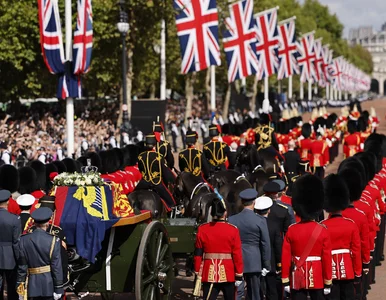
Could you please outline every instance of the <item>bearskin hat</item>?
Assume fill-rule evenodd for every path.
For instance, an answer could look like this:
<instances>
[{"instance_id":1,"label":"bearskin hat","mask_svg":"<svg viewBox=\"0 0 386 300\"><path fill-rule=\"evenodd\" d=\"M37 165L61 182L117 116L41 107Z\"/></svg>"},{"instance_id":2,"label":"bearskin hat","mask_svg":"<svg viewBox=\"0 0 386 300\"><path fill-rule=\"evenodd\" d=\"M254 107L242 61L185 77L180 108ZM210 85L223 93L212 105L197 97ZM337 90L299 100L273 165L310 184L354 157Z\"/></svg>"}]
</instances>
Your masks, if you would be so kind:
<instances>
[{"instance_id":1,"label":"bearskin hat","mask_svg":"<svg viewBox=\"0 0 386 300\"><path fill-rule=\"evenodd\" d=\"M371 134L372 138L368 140L365 141L364 147L364 151L367 152L372 152L376 157L376 173L377 173L382 169L383 155L383 151L382 147L383 141L382 135L378 134Z\"/></svg>"},{"instance_id":2,"label":"bearskin hat","mask_svg":"<svg viewBox=\"0 0 386 300\"><path fill-rule=\"evenodd\" d=\"M227 123L223 125L222 124L222 129L221 129L223 134L226 135L232 134L231 133L230 126L231 125Z\"/></svg>"},{"instance_id":3,"label":"bearskin hat","mask_svg":"<svg viewBox=\"0 0 386 300\"><path fill-rule=\"evenodd\" d=\"M308 123L306 123L302 125L302 135L304 138L308 138L310 137L312 132L312 128L310 124Z\"/></svg>"},{"instance_id":4,"label":"bearskin hat","mask_svg":"<svg viewBox=\"0 0 386 300\"><path fill-rule=\"evenodd\" d=\"M324 190L322 181L316 176L310 174L306 174L298 178L293 185L292 190L292 200L293 208L297 215L301 217L304 220L313 220L317 218L323 208L324 196Z\"/></svg>"},{"instance_id":5,"label":"bearskin hat","mask_svg":"<svg viewBox=\"0 0 386 300\"><path fill-rule=\"evenodd\" d=\"M114 148L110 151L114 152L118 159L119 164L119 168L117 168L123 170L125 166L124 165L125 161L124 163L124 156L123 151L119 148Z\"/></svg>"},{"instance_id":6,"label":"bearskin hat","mask_svg":"<svg viewBox=\"0 0 386 300\"><path fill-rule=\"evenodd\" d=\"M382 147L381 145L382 150L382 154L383 158L386 158L386 136L384 135L382 135Z\"/></svg>"},{"instance_id":7,"label":"bearskin hat","mask_svg":"<svg viewBox=\"0 0 386 300\"><path fill-rule=\"evenodd\" d=\"M119 159L115 151L109 150L105 151L100 151L99 155L101 159L102 166L101 173L104 174L110 174L115 172L120 169L119 168L120 164Z\"/></svg>"},{"instance_id":8,"label":"bearskin hat","mask_svg":"<svg viewBox=\"0 0 386 300\"><path fill-rule=\"evenodd\" d=\"M339 165L338 172L339 172L344 169L354 169L358 171L361 177L362 185L363 183L362 189L364 189L368 181L368 177L366 169L362 162L356 157L350 157L346 159L342 161L343 162Z\"/></svg>"},{"instance_id":9,"label":"bearskin hat","mask_svg":"<svg viewBox=\"0 0 386 300\"><path fill-rule=\"evenodd\" d=\"M323 128L326 124L326 120L322 117L318 117L313 124L314 131L315 131L316 133L319 128L320 125Z\"/></svg>"},{"instance_id":10,"label":"bearskin hat","mask_svg":"<svg viewBox=\"0 0 386 300\"><path fill-rule=\"evenodd\" d=\"M36 190L36 186L37 176L36 172L32 167L26 166L19 169L18 168L19 180L20 182L18 192L21 194L30 194Z\"/></svg>"},{"instance_id":11,"label":"bearskin hat","mask_svg":"<svg viewBox=\"0 0 386 300\"><path fill-rule=\"evenodd\" d=\"M343 210L349 206L350 202L350 194L347 186L345 182L340 175L336 174L331 174L323 180L325 200L324 198L324 209L330 213L339 211Z\"/></svg>"},{"instance_id":12,"label":"bearskin hat","mask_svg":"<svg viewBox=\"0 0 386 300\"><path fill-rule=\"evenodd\" d=\"M80 156L77 160L77 162L79 162L81 166L81 167L86 166L87 166L87 157L85 156Z\"/></svg>"},{"instance_id":13,"label":"bearskin hat","mask_svg":"<svg viewBox=\"0 0 386 300\"><path fill-rule=\"evenodd\" d=\"M259 123L262 125L267 125L271 122L271 118L270 118L269 114L263 113L261 114L260 115Z\"/></svg>"},{"instance_id":14,"label":"bearskin hat","mask_svg":"<svg viewBox=\"0 0 386 300\"><path fill-rule=\"evenodd\" d=\"M37 190L44 189L46 185L46 171L45 164L38 160L35 160L31 162L30 161L29 166L35 170L37 178L35 182L35 190Z\"/></svg>"},{"instance_id":15,"label":"bearskin hat","mask_svg":"<svg viewBox=\"0 0 386 300\"><path fill-rule=\"evenodd\" d=\"M377 162L375 154L374 154L371 152L361 152L354 155L364 164L368 175L368 179L369 181L373 179L376 173L376 164Z\"/></svg>"},{"instance_id":16,"label":"bearskin hat","mask_svg":"<svg viewBox=\"0 0 386 300\"><path fill-rule=\"evenodd\" d=\"M102 169L102 164L100 156L95 152L89 152L86 154L86 158L91 160L91 166L97 167L99 171L99 173Z\"/></svg>"},{"instance_id":17,"label":"bearskin hat","mask_svg":"<svg viewBox=\"0 0 386 300\"><path fill-rule=\"evenodd\" d=\"M363 110L361 117L363 117L366 123L368 123L369 115L370 115L368 111L366 109L364 112Z\"/></svg>"},{"instance_id":18,"label":"bearskin hat","mask_svg":"<svg viewBox=\"0 0 386 300\"><path fill-rule=\"evenodd\" d=\"M57 167L59 175L60 174L68 171L67 170L67 169L65 164L61 161L54 161L53 164Z\"/></svg>"},{"instance_id":19,"label":"bearskin hat","mask_svg":"<svg viewBox=\"0 0 386 300\"><path fill-rule=\"evenodd\" d=\"M362 182L362 178L360 174L356 169L350 168L345 168L341 170L340 170L338 174L339 174L340 178L342 178L346 185L349 190L350 197L350 202L358 201L361 197L363 190L364 183Z\"/></svg>"},{"instance_id":20,"label":"bearskin hat","mask_svg":"<svg viewBox=\"0 0 386 300\"><path fill-rule=\"evenodd\" d=\"M138 157L140 153L140 148L137 146L139 145L129 145L124 148L127 150L128 156L127 166L132 166L136 165L138 161Z\"/></svg>"},{"instance_id":21,"label":"bearskin hat","mask_svg":"<svg viewBox=\"0 0 386 300\"><path fill-rule=\"evenodd\" d=\"M19 186L19 175L17 170L14 166L10 165L4 165L0 167L0 188L8 190L12 193L16 192L18 190Z\"/></svg>"},{"instance_id":22,"label":"bearskin hat","mask_svg":"<svg viewBox=\"0 0 386 300\"><path fill-rule=\"evenodd\" d=\"M46 169L46 181L45 190L48 191L52 188L51 177L50 175L55 172L58 173L58 169L55 164L51 163L49 163L45 165Z\"/></svg>"},{"instance_id":23,"label":"bearskin hat","mask_svg":"<svg viewBox=\"0 0 386 300\"><path fill-rule=\"evenodd\" d=\"M352 120L349 120L347 124L347 129L350 134L355 134L353 133L357 132L357 126L356 121Z\"/></svg>"},{"instance_id":24,"label":"bearskin hat","mask_svg":"<svg viewBox=\"0 0 386 300\"><path fill-rule=\"evenodd\" d=\"M77 166L75 160L74 160L71 158L64 158L62 161L63 163L66 167L67 172L69 173L73 173L77 172Z\"/></svg>"},{"instance_id":25,"label":"bearskin hat","mask_svg":"<svg viewBox=\"0 0 386 300\"><path fill-rule=\"evenodd\" d=\"M363 116L361 116L360 118L359 116L357 123L358 121L357 127L359 132L365 132L367 128L367 123Z\"/></svg>"},{"instance_id":26,"label":"bearskin hat","mask_svg":"<svg viewBox=\"0 0 386 300\"><path fill-rule=\"evenodd\" d=\"M83 165L81 161L77 160L75 160L76 168L76 172L81 173L82 171L82 169Z\"/></svg>"}]
</instances>

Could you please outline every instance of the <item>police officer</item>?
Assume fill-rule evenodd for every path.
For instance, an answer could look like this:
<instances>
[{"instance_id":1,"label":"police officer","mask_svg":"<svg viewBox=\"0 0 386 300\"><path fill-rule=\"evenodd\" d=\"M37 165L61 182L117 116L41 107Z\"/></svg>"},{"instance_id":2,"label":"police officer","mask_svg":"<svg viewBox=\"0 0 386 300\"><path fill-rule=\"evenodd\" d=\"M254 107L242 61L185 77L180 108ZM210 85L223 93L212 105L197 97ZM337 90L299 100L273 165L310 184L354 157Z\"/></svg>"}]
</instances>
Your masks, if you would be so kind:
<instances>
[{"instance_id":1,"label":"police officer","mask_svg":"<svg viewBox=\"0 0 386 300\"><path fill-rule=\"evenodd\" d=\"M243 273L243 255L242 251L239 231L236 226L226 222L226 206L224 200L217 198L213 199L211 207L211 215L214 221L199 226L196 239L194 257L194 269L197 275L202 278L203 288L203 299L208 300L216 300L219 293L221 290L225 300L234 300L235 286L241 285Z\"/></svg>"},{"instance_id":2,"label":"police officer","mask_svg":"<svg viewBox=\"0 0 386 300\"><path fill-rule=\"evenodd\" d=\"M166 162L168 167L171 169L174 167L174 157L171 150L171 146L169 142L166 139L164 129L162 122L158 121L153 123L153 131L157 142L156 145L156 151L160 154L162 155Z\"/></svg>"},{"instance_id":3,"label":"police officer","mask_svg":"<svg viewBox=\"0 0 386 300\"><path fill-rule=\"evenodd\" d=\"M204 153L196 148L195 145L197 141L197 133L193 131L188 131L186 135L186 141L188 148L184 150L179 153L179 167L180 171L189 172L196 176L201 176L203 173L204 178L208 178L209 174L209 166L206 158Z\"/></svg>"},{"instance_id":4,"label":"police officer","mask_svg":"<svg viewBox=\"0 0 386 300\"><path fill-rule=\"evenodd\" d=\"M23 232L26 228L26 224L30 217L30 210L35 201L35 197L29 194L24 194L20 196L19 196L16 201L21 211L20 216L21 225L21 229Z\"/></svg>"},{"instance_id":5,"label":"police officer","mask_svg":"<svg viewBox=\"0 0 386 300\"><path fill-rule=\"evenodd\" d=\"M173 196L170 192L164 182L174 182L174 177L170 169L166 166L166 162L164 158L160 153L156 151L157 140L154 134L148 134L145 138L145 145L148 150L141 153L138 157L138 167L142 175L142 178L138 185L137 184L136 190L145 189L153 189L162 199L166 204L169 212L176 204Z\"/></svg>"},{"instance_id":6,"label":"police officer","mask_svg":"<svg viewBox=\"0 0 386 300\"><path fill-rule=\"evenodd\" d=\"M229 163L230 149L228 145L222 141L220 135L220 131L216 125L212 124L209 128L209 134L211 141L205 144L203 148L203 151L211 167L212 171L222 170L226 169Z\"/></svg>"},{"instance_id":7,"label":"police officer","mask_svg":"<svg viewBox=\"0 0 386 300\"><path fill-rule=\"evenodd\" d=\"M52 299L56 300L60 299L63 293L63 274L60 250L60 239L46 232L53 213L51 209L44 207L32 212L31 217L33 218L37 228L31 233L23 235L20 240L20 254L17 278L18 286L17 290L19 296L23 296L27 293L28 298L37 299ZM26 285L28 275L28 288Z\"/></svg>"},{"instance_id":8,"label":"police officer","mask_svg":"<svg viewBox=\"0 0 386 300\"><path fill-rule=\"evenodd\" d=\"M255 200L258 195L256 189L246 189L239 194L245 208L238 214L234 215L229 218L229 222L234 225L239 229L243 252L244 272L244 278L247 285L247 291L248 299L253 300L260 300L260 279L261 275L265 276L271 268L271 250L268 230L266 220L261 216L255 214L254 211ZM237 294L237 299L241 300L244 294L244 285L240 285Z\"/></svg>"},{"instance_id":9,"label":"police officer","mask_svg":"<svg viewBox=\"0 0 386 300\"><path fill-rule=\"evenodd\" d=\"M277 300L282 299L281 294L281 283L277 281L277 276L281 271L281 254L283 239L280 233L280 229L277 223L275 223L272 219L268 219L268 215L271 208L273 204L273 201L270 197L263 196L256 199L254 209L257 214L265 218L267 222L268 230L270 239L271 249L271 271L266 275L265 280L266 283L265 296L267 300Z\"/></svg>"},{"instance_id":10,"label":"police officer","mask_svg":"<svg viewBox=\"0 0 386 300\"><path fill-rule=\"evenodd\" d=\"M3 299L3 294L4 282L7 281L7 295L9 300L14 300L19 298L16 292L16 264L19 257L19 242L21 230L20 218L8 212L7 208L9 199L11 197L11 193L7 190L0 190L0 226L1 230L0 235L0 286L1 290L0 295L0 299Z\"/></svg>"}]
</instances>

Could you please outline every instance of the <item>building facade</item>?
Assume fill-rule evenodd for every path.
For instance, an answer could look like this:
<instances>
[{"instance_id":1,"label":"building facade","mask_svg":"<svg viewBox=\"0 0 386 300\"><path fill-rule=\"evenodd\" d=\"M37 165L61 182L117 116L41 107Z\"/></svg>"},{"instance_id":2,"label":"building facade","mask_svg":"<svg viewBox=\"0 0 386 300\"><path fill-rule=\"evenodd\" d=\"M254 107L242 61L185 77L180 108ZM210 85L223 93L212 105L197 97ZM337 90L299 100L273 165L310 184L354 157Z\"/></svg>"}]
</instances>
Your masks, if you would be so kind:
<instances>
[{"instance_id":1,"label":"building facade","mask_svg":"<svg viewBox=\"0 0 386 300\"><path fill-rule=\"evenodd\" d=\"M372 27L360 27L356 29L351 29L349 32L349 41L351 45L360 44L365 48L372 54L374 67L372 77L372 85L371 90L381 95L386 95L386 22L382 27L381 31L378 32L374 31Z\"/></svg>"}]
</instances>

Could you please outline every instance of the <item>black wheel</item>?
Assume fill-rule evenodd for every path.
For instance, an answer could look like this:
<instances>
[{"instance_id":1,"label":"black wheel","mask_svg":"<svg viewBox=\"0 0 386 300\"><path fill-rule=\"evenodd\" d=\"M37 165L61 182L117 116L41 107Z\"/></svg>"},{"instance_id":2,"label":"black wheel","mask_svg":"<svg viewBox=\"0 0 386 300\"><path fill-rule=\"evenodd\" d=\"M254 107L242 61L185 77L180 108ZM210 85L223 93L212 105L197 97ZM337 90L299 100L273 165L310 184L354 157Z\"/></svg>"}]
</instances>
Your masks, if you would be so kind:
<instances>
[{"instance_id":1,"label":"black wheel","mask_svg":"<svg viewBox=\"0 0 386 300\"><path fill-rule=\"evenodd\" d=\"M135 277L135 295L137 300L157 300L170 299L171 295L171 288L173 276L173 259L168 236L165 226L158 221L152 221L146 228L143 234L138 252Z\"/></svg>"}]
</instances>

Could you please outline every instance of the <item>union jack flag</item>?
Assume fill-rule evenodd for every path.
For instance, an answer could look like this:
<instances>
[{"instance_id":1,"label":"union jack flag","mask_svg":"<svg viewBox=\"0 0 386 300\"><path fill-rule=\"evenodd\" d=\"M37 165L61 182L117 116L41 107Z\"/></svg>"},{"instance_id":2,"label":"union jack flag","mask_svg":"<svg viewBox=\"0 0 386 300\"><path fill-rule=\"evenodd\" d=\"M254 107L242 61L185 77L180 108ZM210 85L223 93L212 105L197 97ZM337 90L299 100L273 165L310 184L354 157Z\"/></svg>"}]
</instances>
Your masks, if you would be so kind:
<instances>
[{"instance_id":1,"label":"union jack flag","mask_svg":"<svg viewBox=\"0 0 386 300\"><path fill-rule=\"evenodd\" d=\"M323 56L322 50L323 52L322 43L322 39L320 38L315 40L314 41L314 48L315 58L313 62L314 66L314 71L313 76L314 82L318 83L319 85L323 87L325 86L322 69L323 60Z\"/></svg>"},{"instance_id":2,"label":"union jack flag","mask_svg":"<svg viewBox=\"0 0 386 300\"><path fill-rule=\"evenodd\" d=\"M177 12L176 18L177 34L179 37L182 60L181 70L182 74L195 71L199 71L207 68L211 65L221 65L220 54L220 49L218 41L218 17L216 4L216 0L174 0L174 7Z\"/></svg>"},{"instance_id":3,"label":"union jack flag","mask_svg":"<svg viewBox=\"0 0 386 300\"><path fill-rule=\"evenodd\" d=\"M91 0L78 0L77 5L78 9L77 24L76 29L74 35L73 50L74 64L74 74L79 75L87 73L90 67L92 50L93 34L92 5Z\"/></svg>"},{"instance_id":4,"label":"union jack flag","mask_svg":"<svg viewBox=\"0 0 386 300\"><path fill-rule=\"evenodd\" d=\"M287 22L278 25L279 38L278 59L279 57L278 77L278 81L288 77L299 73L299 67L296 59L297 53L296 39L295 30L295 21L294 19Z\"/></svg>"},{"instance_id":5,"label":"union jack flag","mask_svg":"<svg viewBox=\"0 0 386 300\"><path fill-rule=\"evenodd\" d=\"M271 76L272 74L276 73L278 66L278 59L276 53L278 48L279 42L277 27L277 8L273 8L262 12L255 15L255 23L257 35L256 51L259 62L260 72L259 80L260 79Z\"/></svg>"},{"instance_id":6,"label":"union jack flag","mask_svg":"<svg viewBox=\"0 0 386 300\"><path fill-rule=\"evenodd\" d=\"M301 82L312 81L313 75L315 71L314 70L313 62L315 59L314 46L313 48L314 41L314 37L313 33L310 33L303 36L300 41L297 45L298 47L298 51L300 55L298 58L298 63L300 67L300 78Z\"/></svg>"},{"instance_id":7,"label":"union jack flag","mask_svg":"<svg viewBox=\"0 0 386 300\"><path fill-rule=\"evenodd\" d=\"M323 60L322 69L324 80L326 85L330 85L331 79L330 70L330 66L332 62L333 54L333 50L331 50L330 51L329 46L325 45L323 48L322 52L323 54Z\"/></svg>"},{"instance_id":8,"label":"union jack flag","mask_svg":"<svg viewBox=\"0 0 386 300\"><path fill-rule=\"evenodd\" d=\"M229 6L230 12L230 17L225 19L225 24L227 29L224 33L224 48L228 65L228 79L230 83L237 79L244 78L250 75L258 73L258 59L255 52L256 34L253 19L253 0L244 0L235 3Z\"/></svg>"},{"instance_id":9,"label":"union jack flag","mask_svg":"<svg viewBox=\"0 0 386 300\"><path fill-rule=\"evenodd\" d=\"M342 88L342 80L341 61L342 57L337 57L332 60L331 71L332 72L331 74L333 82L332 83L334 88L341 90Z\"/></svg>"}]
</instances>

